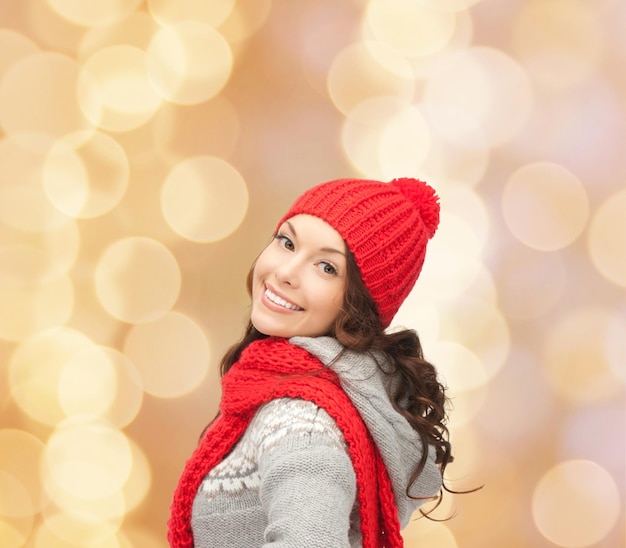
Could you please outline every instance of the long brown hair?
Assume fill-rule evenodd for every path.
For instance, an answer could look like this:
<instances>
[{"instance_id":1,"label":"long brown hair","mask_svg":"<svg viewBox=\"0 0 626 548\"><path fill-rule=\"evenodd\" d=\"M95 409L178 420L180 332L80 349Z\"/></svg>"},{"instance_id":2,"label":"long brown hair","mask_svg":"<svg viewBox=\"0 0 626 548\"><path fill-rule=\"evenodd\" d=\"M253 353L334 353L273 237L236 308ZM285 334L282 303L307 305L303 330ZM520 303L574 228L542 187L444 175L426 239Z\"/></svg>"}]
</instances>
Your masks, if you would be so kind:
<instances>
[{"instance_id":1,"label":"long brown hair","mask_svg":"<svg viewBox=\"0 0 626 548\"><path fill-rule=\"evenodd\" d=\"M391 402L396 411L402 415L419 435L425 449L412 474L406 489L407 496L414 499L409 492L426 465L428 454L427 447L435 446L437 464L443 477L447 465L453 461L447 426L447 404L446 388L439 382L435 367L424 358L420 341L416 331L406 329L387 334L382 328L376 306L362 280L354 257L346 246L347 277L343 306L328 334L334 337L347 349L363 352L378 351L383 353L391 367L381 368L389 377L388 389ZM221 374L224 375L239 358L242 352L251 342L268 337L255 329L250 320L241 340L228 349L221 362ZM444 484L431 511L441 504L443 490L453 492ZM254 263L247 277L247 288L251 295ZM401 382L390 382L394 378Z\"/></svg>"}]
</instances>

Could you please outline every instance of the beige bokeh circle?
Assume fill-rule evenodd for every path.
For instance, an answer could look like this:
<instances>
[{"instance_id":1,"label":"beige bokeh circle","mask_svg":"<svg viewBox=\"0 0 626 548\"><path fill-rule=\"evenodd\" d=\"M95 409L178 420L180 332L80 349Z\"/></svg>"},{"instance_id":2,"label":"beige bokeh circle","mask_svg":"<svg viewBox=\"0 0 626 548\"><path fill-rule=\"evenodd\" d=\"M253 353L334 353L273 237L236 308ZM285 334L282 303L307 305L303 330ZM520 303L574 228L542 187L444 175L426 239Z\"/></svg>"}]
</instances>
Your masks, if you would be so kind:
<instances>
[{"instance_id":1,"label":"beige bokeh circle","mask_svg":"<svg viewBox=\"0 0 626 548\"><path fill-rule=\"evenodd\" d=\"M59 15L75 24L85 26L101 26L113 24L125 18L138 8L143 0L125 0L121 2L118 0L99 0L96 2L82 2L74 0L46 0L48 3Z\"/></svg>"},{"instance_id":2,"label":"beige bokeh circle","mask_svg":"<svg viewBox=\"0 0 626 548\"><path fill-rule=\"evenodd\" d=\"M113 209L121 200L126 190L129 180L129 161L123 148L110 136L101 132L87 134L81 132L71 134L56 142L47 153L42 175L44 189L51 202L61 211L69 216L81 218L93 218L104 214Z\"/></svg>"},{"instance_id":3,"label":"beige bokeh circle","mask_svg":"<svg viewBox=\"0 0 626 548\"><path fill-rule=\"evenodd\" d=\"M21 411L33 419L46 425L54 426L66 417L58 398L58 386L59 378L64 367L78 352L93 345L92 341L80 331L66 327L55 327L35 334L23 341L12 354L9 360L9 384L12 396Z\"/></svg>"},{"instance_id":4,"label":"beige bokeh circle","mask_svg":"<svg viewBox=\"0 0 626 548\"><path fill-rule=\"evenodd\" d=\"M603 202L593 215L587 240L587 244L592 263L599 272L608 280L622 287L626 287L626 230L624 226L624 217L626 210L626 190L622 190L613 194Z\"/></svg>"},{"instance_id":5,"label":"beige bokeh circle","mask_svg":"<svg viewBox=\"0 0 626 548\"><path fill-rule=\"evenodd\" d=\"M170 312L153 322L136 325L129 332L124 343L124 352L135 364L142 378L144 390L152 395L163 398L175 398L194 390L206 376L209 365L209 343L202 329L190 318L180 313Z\"/></svg>"},{"instance_id":6,"label":"beige bokeh circle","mask_svg":"<svg viewBox=\"0 0 626 548\"><path fill-rule=\"evenodd\" d=\"M80 106L85 115L94 125L106 130L116 132L127 132L138 128L150 120L161 105L162 99L151 86L146 71L146 52L136 47L128 45L113 45L95 51L82 65L78 88L78 97Z\"/></svg>"},{"instance_id":7,"label":"beige bokeh circle","mask_svg":"<svg viewBox=\"0 0 626 548\"><path fill-rule=\"evenodd\" d=\"M223 159L209 156L197 156L180 161L169 173L163 185L161 193L161 207L165 218L174 231L186 239L197 242L209 242L221 240L236 230L246 215L249 200L246 182L238 171Z\"/></svg>"},{"instance_id":8,"label":"beige bokeh circle","mask_svg":"<svg viewBox=\"0 0 626 548\"><path fill-rule=\"evenodd\" d=\"M66 419L58 425L47 441L42 468L42 472L48 480L55 484L70 495L78 499L95 500L109 497L122 489L129 476L132 464L132 453L127 437L119 430L106 422L80 417Z\"/></svg>"},{"instance_id":9,"label":"beige bokeh circle","mask_svg":"<svg viewBox=\"0 0 626 548\"><path fill-rule=\"evenodd\" d=\"M428 80L424 92L424 101L426 106L445 109L449 108L464 112L466 119L463 125L481 133L486 145L497 146L508 142L521 131L529 116L533 101L530 84L527 76L516 60L499 50L483 47L473 47L451 53L440 60L439 67Z\"/></svg>"},{"instance_id":10,"label":"beige bokeh circle","mask_svg":"<svg viewBox=\"0 0 626 548\"><path fill-rule=\"evenodd\" d=\"M107 312L117 319L131 323L151 321L166 313L176 302L180 290L181 280L181 273L176 259L169 249L156 240L144 237L127 237L119 240L110 245L100 257L95 270L95 285L98 299Z\"/></svg>"},{"instance_id":11,"label":"beige bokeh circle","mask_svg":"<svg viewBox=\"0 0 626 548\"><path fill-rule=\"evenodd\" d=\"M419 0L370 0L367 4L365 15L365 21L376 39L383 45L403 56L410 57L428 56L442 49L450 40L454 32L456 20L454 11L441 9Z\"/></svg>"},{"instance_id":12,"label":"beige bokeh circle","mask_svg":"<svg viewBox=\"0 0 626 548\"><path fill-rule=\"evenodd\" d=\"M80 110L77 101L77 89L79 80L80 66L75 60L55 52L37 52L19 59L7 69L0 83L0 125L6 134L10 135L21 132L40 132L52 137L60 137L74 131L89 130L93 126ZM54 108L45 108L44 105L54 105Z\"/></svg>"},{"instance_id":13,"label":"beige bokeh circle","mask_svg":"<svg viewBox=\"0 0 626 548\"><path fill-rule=\"evenodd\" d=\"M0 434L0 482L2 486L2 495L0 499L0 521L4 518L25 518L37 514L47 502L40 483L39 470L44 448L44 444L32 434L21 430L9 429L1 429Z\"/></svg>"},{"instance_id":14,"label":"beige bokeh circle","mask_svg":"<svg viewBox=\"0 0 626 548\"><path fill-rule=\"evenodd\" d=\"M336 108L345 115L362 102L373 98L386 96L395 97L409 102L413 99L416 87L415 78L410 65L406 60L375 42L359 42L346 47L335 56L328 71L327 80L328 93Z\"/></svg>"},{"instance_id":15,"label":"beige bokeh circle","mask_svg":"<svg viewBox=\"0 0 626 548\"><path fill-rule=\"evenodd\" d=\"M566 247L576 240L586 226L589 214L589 207L587 194L580 180L568 170L560 165L548 162L539 162L523 166L515 171L507 181L502 196L502 209L507 226L518 239L530 247L544 251L552 251Z\"/></svg>"},{"instance_id":16,"label":"beige bokeh circle","mask_svg":"<svg viewBox=\"0 0 626 548\"><path fill-rule=\"evenodd\" d=\"M601 541L615 524L620 512L620 495L614 478L596 462L585 460L572 460L559 463L545 473L535 487L532 499L532 513L537 527L548 540L558 545L573 548L591 546Z\"/></svg>"},{"instance_id":17,"label":"beige bokeh circle","mask_svg":"<svg viewBox=\"0 0 626 548\"><path fill-rule=\"evenodd\" d=\"M210 25L195 21L182 21L162 29L155 34L147 50L146 67L151 83L161 96L171 102L188 105L197 104L210 99L219 93L226 84L232 71L233 58L230 46L223 36Z\"/></svg>"}]
</instances>

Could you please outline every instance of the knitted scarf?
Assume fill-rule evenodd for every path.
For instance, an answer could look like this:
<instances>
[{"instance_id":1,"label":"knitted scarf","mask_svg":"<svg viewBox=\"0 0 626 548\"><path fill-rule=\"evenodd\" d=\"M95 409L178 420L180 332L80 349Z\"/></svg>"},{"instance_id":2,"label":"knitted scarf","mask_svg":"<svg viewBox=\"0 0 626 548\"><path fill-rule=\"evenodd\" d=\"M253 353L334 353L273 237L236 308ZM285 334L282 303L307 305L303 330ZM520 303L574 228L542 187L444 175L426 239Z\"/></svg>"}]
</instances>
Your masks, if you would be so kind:
<instances>
[{"instance_id":1,"label":"knitted scarf","mask_svg":"<svg viewBox=\"0 0 626 548\"><path fill-rule=\"evenodd\" d=\"M240 358L222 379L222 396L219 415L208 429L185 466L174 493L168 524L168 539L172 548L190 548L194 546L191 524L191 511L194 498L205 475L225 457L243 434L260 406L275 398L287 397L308 400L325 409L343 433L356 476L363 548L394 548L404 546L391 484L384 462L360 415L340 385L337 375L304 349L292 345L286 339L271 337L252 342L242 353Z\"/></svg>"}]
</instances>

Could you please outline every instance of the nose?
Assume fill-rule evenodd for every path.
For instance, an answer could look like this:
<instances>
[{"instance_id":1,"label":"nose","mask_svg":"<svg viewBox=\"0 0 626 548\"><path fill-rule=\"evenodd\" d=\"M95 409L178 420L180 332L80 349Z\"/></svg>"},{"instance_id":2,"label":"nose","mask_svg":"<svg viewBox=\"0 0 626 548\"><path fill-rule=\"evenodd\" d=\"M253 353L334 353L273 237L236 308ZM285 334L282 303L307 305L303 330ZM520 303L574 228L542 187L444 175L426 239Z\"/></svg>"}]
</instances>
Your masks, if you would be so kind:
<instances>
[{"instance_id":1,"label":"nose","mask_svg":"<svg viewBox=\"0 0 626 548\"><path fill-rule=\"evenodd\" d=\"M275 272L277 280L282 284L285 284L296 288L299 284L300 273L299 275L300 266L297 259L294 256L291 260L286 260L279 265Z\"/></svg>"}]
</instances>

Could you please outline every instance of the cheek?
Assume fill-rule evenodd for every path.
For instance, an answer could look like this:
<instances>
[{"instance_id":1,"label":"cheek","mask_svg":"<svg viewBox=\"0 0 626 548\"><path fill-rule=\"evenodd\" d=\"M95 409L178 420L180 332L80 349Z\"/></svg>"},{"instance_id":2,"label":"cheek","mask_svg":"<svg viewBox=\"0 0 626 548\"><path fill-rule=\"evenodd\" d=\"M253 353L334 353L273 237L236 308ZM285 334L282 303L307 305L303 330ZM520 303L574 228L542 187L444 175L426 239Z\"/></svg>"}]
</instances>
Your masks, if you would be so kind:
<instances>
[{"instance_id":1,"label":"cheek","mask_svg":"<svg viewBox=\"0 0 626 548\"><path fill-rule=\"evenodd\" d=\"M259 280L259 278L265 275L270 267L269 268L270 258L269 254L266 249L257 259L254 266L253 271L252 278L253 282Z\"/></svg>"}]
</instances>

